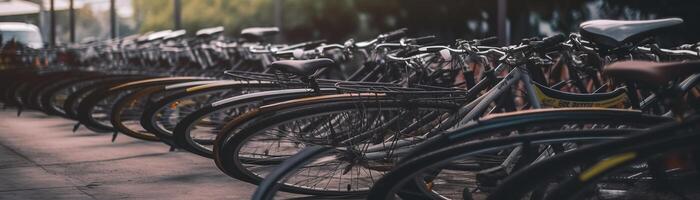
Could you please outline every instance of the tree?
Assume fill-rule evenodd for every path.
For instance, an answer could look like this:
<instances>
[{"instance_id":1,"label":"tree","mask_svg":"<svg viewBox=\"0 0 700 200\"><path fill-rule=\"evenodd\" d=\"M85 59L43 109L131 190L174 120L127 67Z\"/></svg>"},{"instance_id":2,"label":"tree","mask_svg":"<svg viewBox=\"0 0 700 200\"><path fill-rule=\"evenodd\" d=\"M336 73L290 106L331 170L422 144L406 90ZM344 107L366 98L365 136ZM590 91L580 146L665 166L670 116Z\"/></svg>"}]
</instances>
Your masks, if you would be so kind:
<instances>
[{"instance_id":1,"label":"tree","mask_svg":"<svg viewBox=\"0 0 700 200\"><path fill-rule=\"evenodd\" d=\"M491 0L308 0L281 0L283 4L283 31L285 39L289 41L298 41L314 39L327 39L337 43L349 38L368 39L380 33L403 27L409 28L411 35L423 35L434 34L448 41L459 38L478 38L496 35L496 1ZM579 23L597 17L616 19L646 19L675 16L683 17L686 21L686 25L679 34L681 39L688 41L698 41L697 36L700 32L700 23L695 10L699 7L700 1L671 0L667 1L639 0L572 0L568 1L550 0L520 1L508 0L508 11L507 15L510 21L512 43L522 38L546 35L546 29L564 33L577 32ZM190 34L201 28L224 25L227 33L234 36L243 28L254 26L274 26L274 0L182 0L182 25ZM139 33L173 28L173 7L172 0L132 0L138 21Z\"/></svg>"}]
</instances>

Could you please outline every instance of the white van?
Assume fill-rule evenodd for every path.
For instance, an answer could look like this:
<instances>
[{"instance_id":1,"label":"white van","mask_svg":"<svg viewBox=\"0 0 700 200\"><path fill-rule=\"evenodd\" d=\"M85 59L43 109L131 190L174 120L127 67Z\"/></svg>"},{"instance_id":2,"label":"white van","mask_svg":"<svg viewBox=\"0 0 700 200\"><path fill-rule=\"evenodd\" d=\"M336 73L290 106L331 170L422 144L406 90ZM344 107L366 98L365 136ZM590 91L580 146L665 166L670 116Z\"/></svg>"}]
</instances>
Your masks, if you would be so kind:
<instances>
[{"instance_id":1,"label":"white van","mask_svg":"<svg viewBox=\"0 0 700 200\"><path fill-rule=\"evenodd\" d=\"M38 27L32 24L15 22L0 22L0 39L2 39L2 45L9 41L13 39L16 41L24 44L31 48L38 49L43 47L43 41Z\"/></svg>"}]
</instances>

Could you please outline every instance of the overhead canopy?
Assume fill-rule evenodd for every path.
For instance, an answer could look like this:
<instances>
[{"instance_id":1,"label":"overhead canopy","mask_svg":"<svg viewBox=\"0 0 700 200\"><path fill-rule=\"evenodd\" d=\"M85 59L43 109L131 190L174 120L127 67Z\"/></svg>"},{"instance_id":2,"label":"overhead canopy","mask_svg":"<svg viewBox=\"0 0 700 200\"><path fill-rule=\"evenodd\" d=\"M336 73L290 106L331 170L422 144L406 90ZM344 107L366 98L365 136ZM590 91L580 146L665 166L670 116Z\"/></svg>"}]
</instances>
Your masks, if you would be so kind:
<instances>
[{"instance_id":1,"label":"overhead canopy","mask_svg":"<svg viewBox=\"0 0 700 200\"><path fill-rule=\"evenodd\" d=\"M0 0L0 16L8 16L17 15L34 14L40 12L40 8L38 4L27 1L21 0Z\"/></svg>"}]
</instances>

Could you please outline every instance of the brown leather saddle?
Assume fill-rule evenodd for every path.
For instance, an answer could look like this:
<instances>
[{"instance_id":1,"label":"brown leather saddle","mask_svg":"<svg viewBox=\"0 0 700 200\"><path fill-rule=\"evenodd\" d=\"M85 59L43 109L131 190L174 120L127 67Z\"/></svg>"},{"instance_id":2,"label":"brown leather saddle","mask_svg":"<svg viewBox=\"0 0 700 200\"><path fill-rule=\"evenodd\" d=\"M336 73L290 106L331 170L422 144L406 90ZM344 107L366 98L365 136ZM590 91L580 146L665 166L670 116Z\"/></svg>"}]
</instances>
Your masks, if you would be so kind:
<instances>
[{"instance_id":1,"label":"brown leather saddle","mask_svg":"<svg viewBox=\"0 0 700 200\"><path fill-rule=\"evenodd\" d=\"M644 61L623 61L611 64L605 67L603 71L606 75L610 76L618 80L628 82L633 82L656 86L659 85L663 85L680 77L697 73L700 73L700 61L674 62L669 62L663 63Z\"/></svg>"}]
</instances>

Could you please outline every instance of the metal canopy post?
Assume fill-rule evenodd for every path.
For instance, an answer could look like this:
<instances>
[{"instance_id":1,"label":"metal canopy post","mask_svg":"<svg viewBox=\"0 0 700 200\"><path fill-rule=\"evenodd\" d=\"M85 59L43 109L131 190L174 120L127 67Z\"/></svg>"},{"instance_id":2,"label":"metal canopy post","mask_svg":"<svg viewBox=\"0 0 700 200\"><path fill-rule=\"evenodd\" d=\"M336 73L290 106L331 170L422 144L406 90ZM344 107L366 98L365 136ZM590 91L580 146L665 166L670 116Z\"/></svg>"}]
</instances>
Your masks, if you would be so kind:
<instances>
[{"instance_id":1,"label":"metal canopy post","mask_svg":"<svg viewBox=\"0 0 700 200\"><path fill-rule=\"evenodd\" d=\"M182 28L181 23L181 0L173 0L174 6L174 27L175 30L179 30Z\"/></svg>"},{"instance_id":2,"label":"metal canopy post","mask_svg":"<svg viewBox=\"0 0 700 200\"><path fill-rule=\"evenodd\" d=\"M498 36L499 40L502 45L507 45L510 43L510 39L508 38L507 29L507 0L498 0L497 11L497 26Z\"/></svg>"},{"instance_id":3,"label":"metal canopy post","mask_svg":"<svg viewBox=\"0 0 700 200\"><path fill-rule=\"evenodd\" d=\"M283 34L281 33L283 29L283 0L274 0L274 26L278 28L279 28L280 32L275 38L277 42L281 42L284 38L283 39Z\"/></svg>"},{"instance_id":4,"label":"metal canopy post","mask_svg":"<svg viewBox=\"0 0 700 200\"><path fill-rule=\"evenodd\" d=\"M56 45L56 22L55 7L54 0L50 0L50 47L55 47Z\"/></svg>"},{"instance_id":5,"label":"metal canopy post","mask_svg":"<svg viewBox=\"0 0 700 200\"><path fill-rule=\"evenodd\" d=\"M110 17L111 33L111 37L112 39L117 38L117 34L116 15L115 0L110 0Z\"/></svg>"},{"instance_id":6,"label":"metal canopy post","mask_svg":"<svg viewBox=\"0 0 700 200\"><path fill-rule=\"evenodd\" d=\"M74 4L74 0L69 0L69 27L70 41L71 43L75 43L75 15Z\"/></svg>"}]
</instances>

